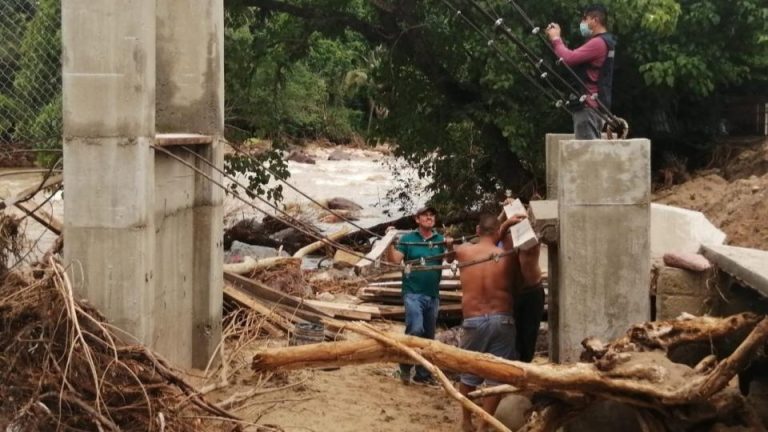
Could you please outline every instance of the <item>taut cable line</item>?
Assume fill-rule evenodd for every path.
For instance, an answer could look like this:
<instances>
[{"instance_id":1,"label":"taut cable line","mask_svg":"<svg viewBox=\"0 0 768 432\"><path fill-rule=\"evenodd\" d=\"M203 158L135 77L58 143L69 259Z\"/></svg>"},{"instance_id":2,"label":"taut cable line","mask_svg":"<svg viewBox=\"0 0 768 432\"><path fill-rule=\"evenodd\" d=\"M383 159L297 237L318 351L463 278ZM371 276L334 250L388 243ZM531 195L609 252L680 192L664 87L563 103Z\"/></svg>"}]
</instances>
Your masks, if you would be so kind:
<instances>
[{"instance_id":1,"label":"taut cable line","mask_svg":"<svg viewBox=\"0 0 768 432\"><path fill-rule=\"evenodd\" d=\"M237 186L252 194L258 199L282 215L281 217L272 214L241 197L239 193L228 188L226 186L192 164L188 162L164 148L150 144L150 147L165 154L191 169L213 184L217 186L226 192L230 193L237 199L252 208L266 215L274 217L283 223L316 240L322 242L360 258L365 258L365 256L353 250L318 233L311 227L270 203L266 200L253 193L246 187L219 169L210 161L204 158L195 152L185 148L189 152L195 155ZM381 264L396 267L403 267L399 264L386 262L382 260Z\"/></svg>"},{"instance_id":2,"label":"taut cable line","mask_svg":"<svg viewBox=\"0 0 768 432\"><path fill-rule=\"evenodd\" d=\"M226 186L192 164L164 148L154 145L149 145L155 150L163 153L189 168L210 182L252 208L266 215L274 216L282 222L313 238L359 258L369 260L365 256L345 246L311 230L300 227L303 223L262 198L254 194L257 198L275 210L284 215L289 221L273 215L241 197L239 193L228 188ZM490 261L497 261L501 258L516 253L515 249L496 254L491 254L486 258L469 261L459 264L456 260L448 265L424 265L414 266L408 263L404 264L396 263L380 260L375 260L375 265L384 265L401 269L406 275L412 272L451 269L455 274L458 269L475 265ZM187 151L206 164L239 187L253 194L249 189L214 165L214 163L186 147L181 146Z\"/></svg>"},{"instance_id":3,"label":"taut cable line","mask_svg":"<svg viewBox=\"0 0 768 432\"><path fill-rule=\"evenodd\" d=\"M546 80L546 76L542 77L544 81L548 83L552 91L544 87L534 78L520 67L515 60L499 48L494 39L486 34L474 21L465 14L459 8L452 4L447 0L442 0L445 5L452 10L483 38L487 41L488 46L494 49L501 58L510 64L526 79L548 97L555 102L555 106L570 112L565 105L565 99L557 88L548 80Z\"/></svg>"},{"instance_id":4,"label":"taut cable line","mask_svg":"<svg viewBox=\"0 0 768 432\"><path fill-rule=\"evenodd\" d=\"M521 17L531 28L531 33L537 35L538 37L545 45L558 59L557 63L563 66L569 73L574 80L586 91L588 91L586 85L576 72L557 55L552 45L544 36L541 32L540 29L526 13L520 5L514 0L507 0L518 13ZM613 114L608 107L606 107L598 97L591 97L598 105L600 109L608 116L610 121L616 122L621 120Z\"/></svg>"}]
</instances>

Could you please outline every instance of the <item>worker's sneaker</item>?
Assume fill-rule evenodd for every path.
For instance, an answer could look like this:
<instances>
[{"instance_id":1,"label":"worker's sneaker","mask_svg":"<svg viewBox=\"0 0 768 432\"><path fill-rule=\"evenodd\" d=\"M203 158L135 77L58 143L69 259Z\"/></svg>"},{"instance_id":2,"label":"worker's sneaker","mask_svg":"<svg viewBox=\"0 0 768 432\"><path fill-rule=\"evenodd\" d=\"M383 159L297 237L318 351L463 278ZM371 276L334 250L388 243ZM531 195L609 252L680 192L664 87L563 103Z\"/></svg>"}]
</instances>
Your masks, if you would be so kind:
<instances>
[{"instance_id":1,"label":"worker's sneaker","mask_svg":"<svg viewBox=\"0 0 768 432\"><path fill-rule=\"evenodd\" d=\"M431 377L423 378L415 377L413 378L413 382L417 384L432 387L438 387L439 385L437 381L432 377L430 376Z\"/></svg>"},{"instance_id":2,"label":"worker's sneaker","mask_svg":"<svg viewBox=\"0 0 768 432\"><path fill-rule=\"evenodd\" d=\"M401 370L398 368L393 372L393 376L398 379L405 385L409 385L411 381L409 375L403 374Z\"/></svg>"}]
</instances>

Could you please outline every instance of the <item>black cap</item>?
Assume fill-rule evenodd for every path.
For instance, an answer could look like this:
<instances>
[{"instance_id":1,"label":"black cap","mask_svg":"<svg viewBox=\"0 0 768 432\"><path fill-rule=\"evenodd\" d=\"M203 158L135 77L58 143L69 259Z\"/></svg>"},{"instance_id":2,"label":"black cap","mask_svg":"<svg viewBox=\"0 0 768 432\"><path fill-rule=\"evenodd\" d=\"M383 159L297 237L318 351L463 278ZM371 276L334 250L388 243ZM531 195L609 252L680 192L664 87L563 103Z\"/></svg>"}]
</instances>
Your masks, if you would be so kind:
<instances>
[{"instance_id":1,"label":"black cap","mask_svg":"<svg viewBox=\"0 0 768 432\"><path fill-rule=\"evenodd\" d=\"M433 207L428 205L418 209L415 214L415 216L419 216L427 212L431 212L436 215L437 215L437 210Z\"/></svg>"}]
</instances>

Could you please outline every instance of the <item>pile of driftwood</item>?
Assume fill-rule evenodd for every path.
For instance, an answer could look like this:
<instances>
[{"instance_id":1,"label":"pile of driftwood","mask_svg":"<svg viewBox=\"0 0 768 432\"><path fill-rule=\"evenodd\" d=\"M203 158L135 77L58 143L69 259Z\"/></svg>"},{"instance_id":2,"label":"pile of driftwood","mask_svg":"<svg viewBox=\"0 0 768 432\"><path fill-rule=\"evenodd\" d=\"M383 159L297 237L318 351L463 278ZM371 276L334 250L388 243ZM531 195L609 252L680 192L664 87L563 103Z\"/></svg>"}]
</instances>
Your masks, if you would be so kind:
<instances>
[{"instance_id":1,"label":"pile of driftwood","mask_svg":"<svg viewBox=\"0 0 768 432\"><path fill-rule=\"evenodd\" d=\"M91 430L110 431L127 430L156 431L219 430L226 426L228 431L247 423L226 411L206 401L197 390L161 358L143 346L125 343L121 334L90 306L75 299L68 279L59 265L51 261L47 265L38 267L32 276L17 270L0 276L0 419L0 429L10 431L65 430ZM260 430L276 430L272 428L255 426Z\"/></svg>"},{"instance_id":2,"label":"pile of driftwood","mask_svg":"<svg viewBox=\"0 0 768 432\"><path fill-rule=\"evenodd\" d=\"M376 362L405 362L420 363L433 371L450 394L480 415L483 411L455 391L453 385L441 371L469 372L504 383L502 387L483 390L477 396L493 393L515 392L539 396L523 431L553 431L576 417L596 402L610 400L631 406L638 413L637 420L646 431L711 430L695 428L719 423L741 425L749 430L764 430L759 420L738 390L728 384L736 375L764 352L768 338L768 318L747 313L727 318L693 317L686 319L646 323L632 327L623 338L608 344L591 339L584 340L585 357L592 362L562 365L532 364L504 360L493 356L466 351L434 341L407 336L383 333L363 323L347 323L343 328L365 335L364 339L284 348L263 349L253 357L252 369L259 371L339 366ZM714 346L737 339L737 348L721 359L710 354L693 367L671 362L666 353L689 344L710 343ZM497 422L492 422L496 429L506 431L506 427Z\"/></svg>"}]
</instances>

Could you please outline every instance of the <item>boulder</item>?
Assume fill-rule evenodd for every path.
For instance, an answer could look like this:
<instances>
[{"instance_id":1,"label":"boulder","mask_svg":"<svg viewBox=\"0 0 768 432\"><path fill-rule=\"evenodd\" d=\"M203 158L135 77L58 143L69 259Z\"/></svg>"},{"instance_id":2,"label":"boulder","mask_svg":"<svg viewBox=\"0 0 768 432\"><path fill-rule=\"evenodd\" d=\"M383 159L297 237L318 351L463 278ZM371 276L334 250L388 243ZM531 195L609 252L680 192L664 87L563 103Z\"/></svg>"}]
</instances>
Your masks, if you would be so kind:
<instances>
[{"instance_id":1,"label":"boulder","mask_svg":"<svg viewBox=\"0 0 768 432\"><path fill-rule=\"evenodd\" d=\"M331 161L345 161L350 160L352 159L351 155L347 153L340 149L336 149L328 156L328 160Z\"/></svg>"},{"instance_id":2,"label":"boulder","mask_svg":"<svg viewBox=\"0 0 768 432\"><path fill-rule=\"evenodd\" d=\"M224 237L224 250L230 250L234 242L237 241L250 245L260 245L273 248L278 247L280 243L268 237L273 231L268 230L266 226L252 218L239 221L231 227L225 230Z\"/></svg>"},{"instance_id":3,"label":"boulder","mask_svg":"<svg viewBox=\"0 0 768 432\"><path fill-rule=\"evenodd\" d=\"M286 160L306 164L316 164L316 161L312 157L301 151L292 151Z\"/></svg>"},{"instance_id":4,"label":"boulder","mask_svg":"<svg viewBox=\"0 0 768 432\"><path fill-rule=\"evenodd\" d=\"M248 244L238 241L234 241L231 246L229 253L232 255L246 257L246 256L254 258L257 260L259 259L278 256L287 256L287 252L283 251L278 255L278 249L274 248Z\"/></svg>"},{"instance_id":5,"label":"boulder","mask_svg":"<svg viewBox=\"0 0 768 432\"><path fill-rule=\"evenodd\" d=\"M336 198L329 199L327 203L327 207L334 210L339 210L358 211L363 209L363 207L356 203L348 199L340 197L334 197Z\"/></svg>"}]
</instances>

